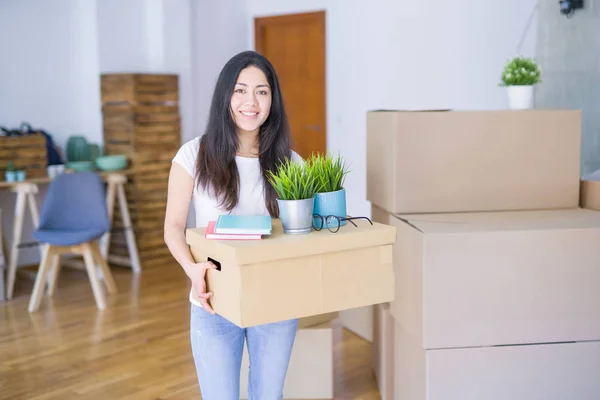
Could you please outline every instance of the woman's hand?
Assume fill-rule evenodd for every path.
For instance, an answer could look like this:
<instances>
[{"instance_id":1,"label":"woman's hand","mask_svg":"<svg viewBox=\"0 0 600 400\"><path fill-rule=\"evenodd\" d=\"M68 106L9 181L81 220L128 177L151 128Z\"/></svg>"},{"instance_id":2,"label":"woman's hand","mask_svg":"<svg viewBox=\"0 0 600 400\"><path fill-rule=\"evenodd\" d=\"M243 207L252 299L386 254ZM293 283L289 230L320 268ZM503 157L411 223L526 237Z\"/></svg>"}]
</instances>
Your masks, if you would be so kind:
<instances>
[{"instance_id":1,"label":"woman's hand","mask_svg":"<svg viewBox=\"0 0 600 400\"><path fill-rule=\"evenodd\" d=\"M209 269L216 269L216 267L211 261L201 263L196 263L191 265L186 268L186 272L191 281L194 294L206 311L214 315L215 313L208 301L208 299L212 297L213 293L211 292L206 293L206 271Z\"/></svg>"}]
</instances>

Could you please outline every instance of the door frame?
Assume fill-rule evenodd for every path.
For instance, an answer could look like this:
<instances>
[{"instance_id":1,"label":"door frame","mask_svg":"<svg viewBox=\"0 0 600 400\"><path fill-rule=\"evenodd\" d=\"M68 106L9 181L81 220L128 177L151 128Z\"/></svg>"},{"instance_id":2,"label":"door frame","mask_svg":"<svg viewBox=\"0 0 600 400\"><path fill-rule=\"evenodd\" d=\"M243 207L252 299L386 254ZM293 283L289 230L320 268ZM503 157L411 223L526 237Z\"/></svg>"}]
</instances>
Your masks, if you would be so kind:
<instances>
[{"instance_id":1,"label":"door frame","mask_svg":"<svg viewBox=\"0 0 600 400\"><path fill-rule=\"evenodd\" d=\"M328 135L327 112L327 44L326 40L327 36L326 25L326 10L319 10L310 12L273 15L254 18L254 43L255 51L263 55L263 47L262 49L263 37L263 28L270 25L279 24L284 24L298 22L316 22L320 29L322 36L323 52L322 61L323 77L324 77L322 94L323 114L323 124L322 131L325 136L325 145L324 152L327 153L328 149Z\"/></svg>"}]
</instances>

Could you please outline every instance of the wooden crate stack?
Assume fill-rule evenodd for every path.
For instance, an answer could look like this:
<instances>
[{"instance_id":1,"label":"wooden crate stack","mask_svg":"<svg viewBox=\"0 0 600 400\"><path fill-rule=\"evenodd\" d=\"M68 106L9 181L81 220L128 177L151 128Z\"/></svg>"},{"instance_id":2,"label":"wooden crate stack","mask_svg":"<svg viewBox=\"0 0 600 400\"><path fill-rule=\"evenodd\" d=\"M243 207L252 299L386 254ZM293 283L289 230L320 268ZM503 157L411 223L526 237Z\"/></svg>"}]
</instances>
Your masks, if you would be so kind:
<instances>
[{"instance_id":1,"label":"wooden crate stack","mask_svg":"<svg viewBox=\"0 0 600 400\"><path fill-rule=\"evenodd\" d=\"M181 120L179 110L178 76L169 74L102 74L101 79L101 87L104 133L104 153L108 155L115 154L124 154L128 156L131 173L125 188L142 267L149 265L163 263L173 260L163 240L163 230L167 196L168 176L172 159L181 145ZM127 247L120 214L117 206L113 218L113 231L111 235L110 253L119 256L128 256Z\"/></svg>"},{"instance_id":2,"label":"wooden crate stack","mask_svg":"<svg viewBox=\"0 0 600 400\"><path fill-rule=\"evenodd\" d=\"M46 136L39 134L30 134L23 136L0 136L0 171L1 175L0 180L4 180L4 174L11 161L14 170L24 170L26 174L26 178L38 178L47 176L47 157Z\"/></svg>"}]
</instances>

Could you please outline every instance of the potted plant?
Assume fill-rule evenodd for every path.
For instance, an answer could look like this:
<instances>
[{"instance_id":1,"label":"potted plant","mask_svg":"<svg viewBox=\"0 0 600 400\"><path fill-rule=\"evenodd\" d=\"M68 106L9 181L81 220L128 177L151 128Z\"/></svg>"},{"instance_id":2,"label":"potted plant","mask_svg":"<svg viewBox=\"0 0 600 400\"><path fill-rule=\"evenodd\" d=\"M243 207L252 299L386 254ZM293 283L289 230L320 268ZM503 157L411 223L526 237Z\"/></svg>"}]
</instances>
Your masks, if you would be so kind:
<instances>
[{"instance_id":1,"label":"potted plant","mask_svg":"<svg viewBox=\"0 0 600 400\"><path fill-rule=\"evenodd\" d=\"M311 232L312 228L312 221L314 202L314 198L317 187L317 181L312 171L310 164L306 163L297 163L287 158L285 161L281 162L276 171L268 171L267 178L270 183L278 195L277 202L278 202L280 218L282 223L284 233L289 234L302 234Z\"/></svg>"},{"instance_id":2,"label":"potted plant","mask_svg":"<svg viewBox=\"0 0 600 400\"><path fill-rule=\"evenodd\" d=\"M15 171L15 177L17 181L25 181L26 177L26 171L24 170L19 170Z\"/></svg>"},{"instance_id":3,"label":"potted plant","mask_svg":"<svg viewBox=\"0 0 600 400\"><path fill-rule=\"evenodd\" d=\"M541 82L541 72L539 67L533 59L521 56L517 56L509 60L505 66L502 75L502 81L501 86L507 87L508 101L510 109L527 109L533 107L533 91L534 85Z\"/></svg>"},{"instance_id":4,"label":"potted plant","mask_svg":"<svg viewBox=\"0 0 600 400\"><path fill-rule=\"evenodd\" d=\"M5 180L8 182L15 182L17 179L16 173L14 169L12 161L8 161L5 173Z\"/></svg>"},{"instance_id":5,"label":"potted plant","mask_svg":"<svg viewBox=\"0 0 600 400\"><path fill-rule=\"evenodd\" d=\"M326 217L331 215L343 218L347 217L346 202L346 191L344 187L344 180L349 171L348 167L343 158L340 156L335 157L330 154L326 155L313 155L309 161L314 174L318 182L317 191L314 202L314 213ZM340 226L345 225L346 221L341 221Z\"/></svg>"}]
</instances>

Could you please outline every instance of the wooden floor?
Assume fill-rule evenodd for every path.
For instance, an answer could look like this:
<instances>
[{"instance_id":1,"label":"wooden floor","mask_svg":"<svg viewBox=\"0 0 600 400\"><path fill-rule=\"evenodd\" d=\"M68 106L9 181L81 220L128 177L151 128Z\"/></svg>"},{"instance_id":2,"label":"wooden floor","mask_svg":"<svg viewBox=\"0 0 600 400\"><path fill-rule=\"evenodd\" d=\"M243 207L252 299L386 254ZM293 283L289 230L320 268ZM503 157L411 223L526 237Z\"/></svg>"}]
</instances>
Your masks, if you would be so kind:
<instances>
[{"instance_id":1,"label":"wooden floor","mask_svg":"<svg viewBox=\"0 0 600 400\"><path fill-rule=\"evenodd\" d=\"M199 390L189 344L189 304L187 300L188 282L182 271L175 265L146 268L137 279L127 268L113 267L119 291L119 295L107 297L108 306L104 312L97 311L85 272L63 268L54 298L44 297L39 312L32 314L26 311L33 283L28 279L18 278L13 301L0 304L0 400L67 400L71 399L134 400L183 400L200 399ZM337 325L335 329L335 399L349 399L372 400L380 399L371 368L371 344Z\"/></svg>"}]
</instances>

